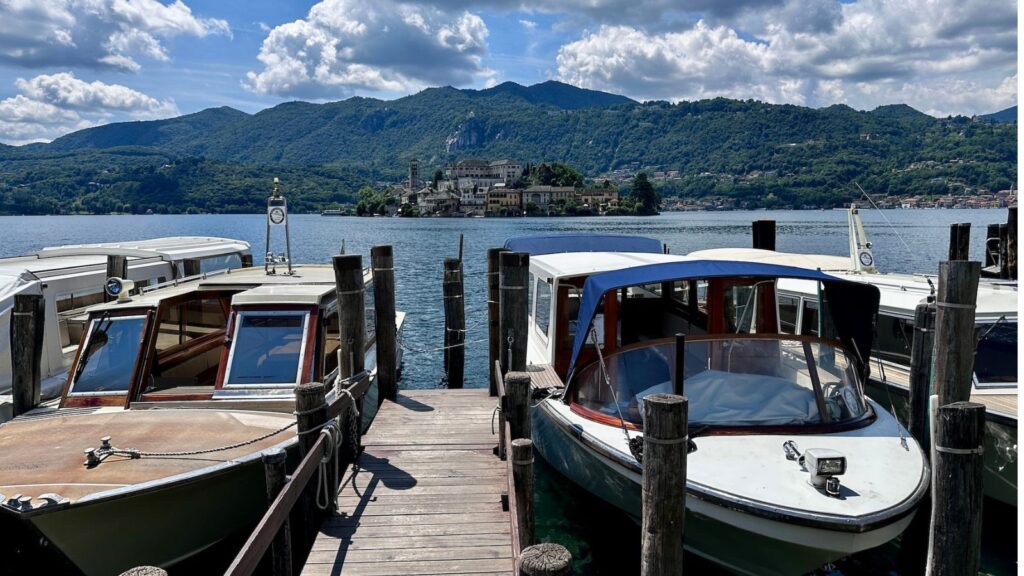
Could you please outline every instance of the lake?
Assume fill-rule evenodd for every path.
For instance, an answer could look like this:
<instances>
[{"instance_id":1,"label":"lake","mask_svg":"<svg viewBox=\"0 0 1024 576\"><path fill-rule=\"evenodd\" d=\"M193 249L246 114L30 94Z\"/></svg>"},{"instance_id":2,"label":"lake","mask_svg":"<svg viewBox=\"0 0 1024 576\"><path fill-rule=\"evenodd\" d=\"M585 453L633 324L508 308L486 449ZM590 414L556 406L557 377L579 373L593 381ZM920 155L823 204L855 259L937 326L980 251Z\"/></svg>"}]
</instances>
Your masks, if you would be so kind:
<instances>
[{"instance_id":1,"label":"lake","mask_svg":"<svg viewBox=\"0 0 1024 576\"><path fill-rule=\"evenodd\" d=\"M750 211L667 213L658 217L515 218L511 219L433 218L416 219L333 217L294 214L290 219L292 255L295 263L327 263L344 245L347 254L362 254L368 266L370 246L387 243L394 247L397 307L408 313L402 340L406 350L401 388L443 387L442 355L430 350L443 340L442 259L457 256L459 235L463 233L467 330L466 387L487 387L485 250L502 245L507 237L526 234L569 232L600 232L645 235L664 241L675 255L714 247L750 247L751 221L762 217L777 220L777 250L849 255L846 211ZM11 256L32 252L46 246L128 240L177 235L218 236L249 241L257 266L263 261L265 216L257 215L47 216L0 217L0 255ZM576 574L621 574L633 572L639 564L639 529L635 524L567 482L541 463L537 469L538 536L567 545L573 553ZM1006 210L929 210L865 211L861 214L879 268L887 272L937 272L938 262L946 257L949 223L972 223L971 257L981 261L986 225L1006 222ZM1013 515L992 514L986 509L986 546L983 569L998 574L1015 572L1016 550ZM841 574L867 574L892 570L896 546L886 546L840 564ZM714 570L695 558L688 558L689 568L704 573ZM272 251L284 251L283 238L277 237ZM1006 520L1006 526L990 525L1000 517Z\"/></svg>"}]
</instances>

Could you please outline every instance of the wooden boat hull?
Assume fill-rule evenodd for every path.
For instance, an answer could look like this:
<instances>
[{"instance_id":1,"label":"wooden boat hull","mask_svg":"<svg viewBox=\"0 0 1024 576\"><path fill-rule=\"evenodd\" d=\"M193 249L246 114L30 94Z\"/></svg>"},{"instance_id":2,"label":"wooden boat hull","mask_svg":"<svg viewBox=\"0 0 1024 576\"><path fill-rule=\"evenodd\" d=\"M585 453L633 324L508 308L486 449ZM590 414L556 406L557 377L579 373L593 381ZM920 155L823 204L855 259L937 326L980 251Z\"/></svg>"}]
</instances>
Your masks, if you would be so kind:
<instances>
[{"instance_id":1,"label":"wooden boat hull","mask_svg":"<svg viewBox=\"0 0 1024 576\"><path fill-rule=\"evenodd\" d=\"M796 575L809 573L827 563L856 552L881 545L899 535L911 521L913 514L909 513L890 522L861 532L833 530L762 517L700 498L688 489L685 544L687 550L740 573L762 575ZM557 421L558 416L543 403L533 410L532 421L534 445L547 462L579 486L620 509L639 522L642 510L641 476L586 445L573 431Z\"/></svg>"},{"instance_id":2,"label":"wooden boat hull","mask_svg":"<svg viewBox=\"0 0 1024 576\"><path fill-rule=\"evenodd\" d=\"M1017 507L1017 420L998 413L987 412L985 432L983 483L984 481L984 495L1009 506ZM890 401L898 419L906 425L909 417L909 389L891 381L887 384L873 378L868 383L866 390L867 395L885 407L890 407Z\"/></svg>"}]
</instances>

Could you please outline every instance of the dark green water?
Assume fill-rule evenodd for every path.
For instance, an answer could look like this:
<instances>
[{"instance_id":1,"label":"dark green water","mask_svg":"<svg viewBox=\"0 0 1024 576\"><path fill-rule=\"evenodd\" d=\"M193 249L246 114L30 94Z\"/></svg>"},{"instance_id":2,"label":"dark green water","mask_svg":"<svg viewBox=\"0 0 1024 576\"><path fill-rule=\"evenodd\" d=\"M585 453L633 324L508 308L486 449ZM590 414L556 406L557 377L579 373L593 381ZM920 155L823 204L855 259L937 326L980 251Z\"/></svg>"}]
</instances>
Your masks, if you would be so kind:
<instances>
[{"instance_id":1,"label":"dark green water","mask_svg":"<svg viewBox=\"0 0 1024 576\"><path fill-rule=\"evenodd\" d=\"M465 234L465 283L467 324L466 387L486 387L486 317L485 251L512 236L524 234L589 231L647 235L666 242L672 253L681 254L705 248L750 246L750 221L768 217L778 221L778 250L848 255L846 213L841 211L674 213L652 218L403 219L291 216L293 261L304 263L328 263L344 241L348 253L363 254L367 265L369 248L377 243L394 245L398 307L409 314L402 338L410 350L432 348L442 341L441 279L443 258L457 256L459 234ZM622 514L580 490L543 464L537 466L538 532L539 538L565 544L574 554L576 575L633 574L639 569L640 528ZM175 235L221 236L249 240L258 265L264 252L264 215L196 215L188 216L0 217L0 244L3 256L24 254L46 246L123 240ZM949 223L972 223L972 258L981 259L984 230L988 224L1005 222L1006 210L922 210L914 211L863 212L863 220L880 269L892 272L937 272L938 261L946 257ZM983 571L999 575L1016 573L1016 511L987 501L984 519ZM427 388L443 386L441 354L406 352L402 387ZM890 544L839 563L836 573L849 576L893 573L896 565L898 546ZM687 557L689 573L715 574L717 569L694 557ZM283 252L282 242L272 249Z\"/></svg>"}]
</instances>

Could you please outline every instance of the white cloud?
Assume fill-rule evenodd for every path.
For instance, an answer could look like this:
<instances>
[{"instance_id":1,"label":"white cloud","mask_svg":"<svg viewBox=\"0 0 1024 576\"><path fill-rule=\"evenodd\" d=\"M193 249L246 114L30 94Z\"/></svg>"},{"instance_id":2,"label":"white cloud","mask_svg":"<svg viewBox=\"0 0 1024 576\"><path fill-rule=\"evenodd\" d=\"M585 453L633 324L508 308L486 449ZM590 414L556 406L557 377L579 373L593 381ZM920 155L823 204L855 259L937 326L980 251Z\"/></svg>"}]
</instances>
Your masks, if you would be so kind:
<instances>
[{"instance_id":1,"label":"white cloud","mask_svg":"<svg viewBox=\"0 0 1024 576\"><path fill-rule=\"evenodd\" d=\"M206 37L211 34L231 35L225 20L198 17L180 0L167 4L153 0L1 0L0 5L0 61L31 68L53 66L81 66L99 68L107 67L135 71L141 66L136 59L141 57L166 61L169 57L162 40L178 36Z\"/></svg>"},{"instance_id":2,"label":"white cloud","mask_svg":"<svg viewBox=\"0 0 1024 576\"><path fill-rule=\"evenodd\" d=\"M356 90L407 92L431 85L468 85L493 79L494 73L481 64L486 51L487 27L479 16L465 11L452 13L429 7L384 0L372 4L354 0L323 0L311 8L306 18L275 27L263 42L258 58L263 65L263 70L248 73L244 85L253 92L312 98L345 96Z\"/></svg>"},{"instance_id":3,"label":"white cloud","mask_svg":"<svg viewBox=\"0 0 1024 576\"><path fill-rule=\"evenodd\" d=\"M529 30L534 30L537 26L537 22L526 19L520 19L519 24L523 27Z\"/></svg>"},{"instance_id":4,"label":"white cloud","mask_svg":"<svg viewBox=\"0 0 1024 576\"><path fill-rule=\"evenodd\" d=\"M557 58L558 78L581 86L621 92L637 98L677 100L721 96L821 106L841 102L863 109L901 101L934 114L989 112L1016 103L1016 4L1011 0L965 0L960 2L927 0L862 0L848 5L830 0L790 1L754 14L739 15L731 26L702 20L684 31L652 32L629 26L603 26L560 48Z\"/></svg>"},{"instance_id":5,"label":"white cloud","mask_svg":"<svg viewBox=\"0 0 1024 576\"><path fill-rule=\"evenodd\" d=\"M87 82L79 79L69 72L48 75L40 75L30 79L19 78L15 83L20 93L0 101L0 140L10 144L49 140L69 132L123 118L142 120L170 117L181 114L173 100L160 100L120 84L107 84L99 81Z\"/></svg>"}]
</instances>

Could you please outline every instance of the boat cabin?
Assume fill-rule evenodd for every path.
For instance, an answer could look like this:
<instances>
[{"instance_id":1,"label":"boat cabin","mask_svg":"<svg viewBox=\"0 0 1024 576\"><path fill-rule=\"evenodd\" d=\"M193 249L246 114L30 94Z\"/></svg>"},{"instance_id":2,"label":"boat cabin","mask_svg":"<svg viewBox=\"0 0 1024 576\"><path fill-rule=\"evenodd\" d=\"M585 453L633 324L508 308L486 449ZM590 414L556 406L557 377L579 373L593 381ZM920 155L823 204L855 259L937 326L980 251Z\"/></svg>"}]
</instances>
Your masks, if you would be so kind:
<instances>
[{"instance_id":1,"label":"boat cabin","mask_svg":"<svg viewBox=\"0 0 1024 576\"><path fill-rule=\"evenodd\" d=\"M261 269L245 269L164 287L90 309L85 336L69 373L60 407L105 406L148 408L209 401L240 400L257 402L261 409L289 409L296 385L305 382L334 380L339 372L340 331L333 268L326 266L299 266L292 275L269 275ZM374 337L367 335L368 349ZM368 270L363 279L371 282ZM366 325L373 326L372 314Z\"/></svg>"},{"instance_id":2,"label":"boat cabin","mask_svg":"<svg viewBox=\"0 0 1024 576\"><path fill-rule=\"evenodd\" d=\"M843 281L820 272L765 264L704 261L661 253L660 246L651 245L646 252L543 252L545 248L534 246L530 262L529 363L549 366L566 385L563 400L578 414L596 422L642 429L642 398L656 392L684 392L690 399L690 423L722 430L737 429L820 431L867 425L873 416L863 394L879 292L870 286ZM802 334L787 333L779 304L779 283L789 277L818 285L817 314L808 313L804 321L814 329ZM677 355L676 334L685 336L683 355ZM856 302L858 306L829 306L830 302ZM517 249L514 239L506 246Z\"/></svg>"}]
</instances>

